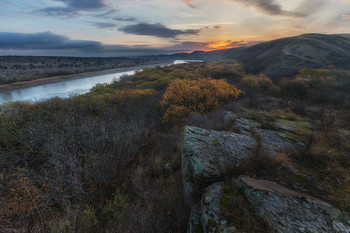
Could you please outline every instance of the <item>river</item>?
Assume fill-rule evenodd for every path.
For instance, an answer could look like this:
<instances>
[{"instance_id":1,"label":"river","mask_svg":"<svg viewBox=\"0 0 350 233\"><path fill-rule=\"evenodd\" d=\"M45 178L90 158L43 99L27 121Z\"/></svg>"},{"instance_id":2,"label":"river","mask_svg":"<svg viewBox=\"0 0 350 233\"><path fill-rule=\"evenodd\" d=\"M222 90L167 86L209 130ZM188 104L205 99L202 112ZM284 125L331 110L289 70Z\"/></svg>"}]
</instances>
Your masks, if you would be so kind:
<instances>
[{"instance_id":1,"label":"river","mask_svg":"<svg viewBox=\"0 0 350 233\"><path fill-rule=\"evenodd\" d=\"M44 84L40 84L33 86L26 86L0 91L0 104L2 104L11 101L27 101L36 102L44 100L49 98L56 97L67 98L72 96L84 94L89 92L92 87L99 83L110 83L116 80L119 80L121 76L126 75L133 75L137 71L139 71L146 67L153 67L158 65L149 65L141 67L136 67L124 68L116 73L100 75L83 77L71 79L60 80L50 83ZM183 60L177 60L172 63L164 64L165 65L178 64L190 62Z\"/></svg>"}]
</instances>

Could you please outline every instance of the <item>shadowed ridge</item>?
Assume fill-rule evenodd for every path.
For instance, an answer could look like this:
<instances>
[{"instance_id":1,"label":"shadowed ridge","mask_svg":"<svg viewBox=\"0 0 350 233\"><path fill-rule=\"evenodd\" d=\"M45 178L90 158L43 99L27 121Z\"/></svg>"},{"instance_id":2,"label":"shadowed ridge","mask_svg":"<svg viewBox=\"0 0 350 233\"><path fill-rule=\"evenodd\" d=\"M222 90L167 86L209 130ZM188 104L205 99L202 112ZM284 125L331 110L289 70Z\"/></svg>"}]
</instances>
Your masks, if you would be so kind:
<instances>
[{"instance_id":1,"label":"shadowed ridge","mask_svg":"<svg viewBox=\"0 0 350 233\"><path fill-rule=\"evenodd\" d=\"M272 77L291 76L295 74L300 69L306 66L314 68L326 68L331 66L335 66L338 68L349 68L350 50L350 35L346 34L342 35L308 34L304 34L299 36L279 39L258 44L253 46L234 49L230 49L226 51L222 51L222 58L235 59L242 61L245 65L246 71L257 73L264 73Z\"/></svg>"},{"instance_id":2,"label":"shadowed ridge","mask_svg":"<svg viewBox=\"0 0 350 233\"><path fill-rule=\"evenodd\" d=\"M158 58L177 59L209 60L226 59L235 59L243 62L245 70L250 73L263 73L275 79L282 77L290 77L295 75L302 67L319 68L330 68L334 67L340 69L350 69L350 34L323 34L311 33L297 36L278 39L260 43L255 45L229 49L206 52L197 51L192 53L185 53L169 55L159 55Z\"/></svg>"}]
</instances>

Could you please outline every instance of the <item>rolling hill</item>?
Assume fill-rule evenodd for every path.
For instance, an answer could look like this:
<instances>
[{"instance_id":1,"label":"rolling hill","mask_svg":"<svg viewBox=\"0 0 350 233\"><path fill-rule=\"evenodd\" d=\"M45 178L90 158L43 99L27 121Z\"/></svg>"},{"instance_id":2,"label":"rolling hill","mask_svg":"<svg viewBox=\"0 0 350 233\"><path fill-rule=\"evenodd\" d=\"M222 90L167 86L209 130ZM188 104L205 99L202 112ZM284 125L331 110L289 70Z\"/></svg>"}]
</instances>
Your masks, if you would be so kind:
<instances>
[{"instance_id":1,"label":"rolling hill","mask_svg":"<svg viewBox=\"0 0 350 233\"><path fill-rule=\"evenodd\" d=\"M235 59L243 62L246 71L250 73L264 73L274 78L285 76L293 76L300 69L306 66L313 68L329 68L334 67L342 69L350 69L350 34L304 34L299 36L284 38L261 43L252 46L206 52L197 51L189 54L174 54L169 56L179 59L199 59L203 60L226 59Z\"/></svg>"}]
</instances>

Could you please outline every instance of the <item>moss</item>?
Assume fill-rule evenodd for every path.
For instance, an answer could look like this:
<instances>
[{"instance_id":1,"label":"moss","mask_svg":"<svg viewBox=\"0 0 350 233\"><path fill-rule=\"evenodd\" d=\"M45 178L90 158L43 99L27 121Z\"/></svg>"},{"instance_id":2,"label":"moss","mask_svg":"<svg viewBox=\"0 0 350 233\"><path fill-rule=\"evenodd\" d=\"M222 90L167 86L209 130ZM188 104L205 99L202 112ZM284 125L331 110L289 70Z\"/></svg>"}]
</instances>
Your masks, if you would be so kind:
<instances>
[{"instance_id":1,"label":"moss","mask_svg":"<svg viewBox=\"0 0 350 233\"><path fill-rule=\"evenodd\" d=\"M278 137L284 141L290 142L291 143L295 143L299 141L300 139L301 138L292 133L288 131L283 130L279 130L281 131L277 133Z\"/></svg>"},{"instance_id":2,"label":"moss","mask_svg":"<svg viewBox=\"0 0 350 233\"><path fill-rule=\"evenodd\" d=\"M214 139L212 139L211 142L215 147L216 145L216 147L220 145L219 141L218 141Z\"/></svg>"},{"instance_id":3,"label":"moss","mask_svg":"<svg viewBox=\"0 0 350 233\"><path fill-rule=\"evenodd\" d=\"M279 131L278 136L283 140L288 141L294 143L300 141L303 136L305 136L311 132L311 127L312 127L310 123L305 121L292 121L284 119L280 119L275 122L275 130Z\"/></svg>"},{"instance_id":4,"label":"moss","mask_svg":"<svg viewBox=\"0 0 350 233\"><path fill-rule=\"evenodd\" d=\"M247 122L250 128L255 128L259 127L260 124L256 121L249 119L247 119Z\"/></svg>"},{"instance_id":5,"label":"moss","mask_svg":"<svg viewBox=\"0 0 350 233\"><path fill-rule=\"evenodd\" d=\"M223 193L222 197L220 201L220 208L223 212L227 211L230 202L232 198L238 195L240 195L240 193L238 189L235 185L231 185L227 183L226 183L224 187L223 188Z\"/></svg>"},{"instance_id":6,"label":"moss","mask_svg":"<svg viewBox=\"0 0 350 233\"><path fill-rule=\"evenodd\" d=\"M295 132L295 133L300 135L304 135L310 132L312 128L311 124L309 122L305 121L292 121L284 119L280 119L276 121L277 125L279 123L287 128L290 128L290 130L286 129L284 130Z\"/></svg>"},{"instance_id":7,"label":"moss","mask_svg":"<svg viewBox=\"0 0 350 233\"><path fill-rule=\"evenodd\" d=\"M224 153L226 154L224 155L233 155L232 151L228 151Z\"/></svg>"}]
</instances>

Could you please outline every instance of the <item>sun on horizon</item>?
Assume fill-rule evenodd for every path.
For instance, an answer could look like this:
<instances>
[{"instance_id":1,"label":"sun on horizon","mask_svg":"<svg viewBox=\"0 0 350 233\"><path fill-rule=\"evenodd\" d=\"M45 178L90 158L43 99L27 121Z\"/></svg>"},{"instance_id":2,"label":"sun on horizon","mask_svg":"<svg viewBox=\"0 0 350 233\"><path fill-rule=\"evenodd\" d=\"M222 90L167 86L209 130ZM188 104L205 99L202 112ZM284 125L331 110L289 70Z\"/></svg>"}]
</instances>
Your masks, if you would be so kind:
<instances>
[{"instance_id":1,"label":"sun on horizon","mask_svg":"<svg viewBox=\"0 0 350 233\"><path fill-rule=\"evenodd\" d=\"M0 55L91 56L128 56L197 51L198 50L207 51L245 46L264 41L307 33L322 33L337 34L350 32L350 2L346 0L335 0L331 1L319 0L220 0L216 1L208 0L176 0L172 1L160 0L93 0L46 0L36 1L14 0L3 0L0 4L0 18L2 23L0 27Z\"/></svg>"}]
</instances>

